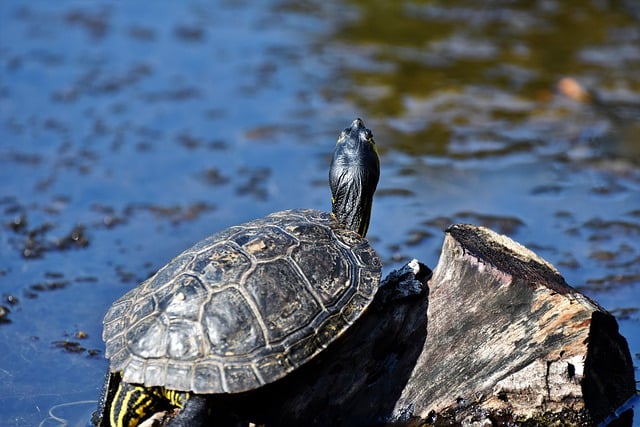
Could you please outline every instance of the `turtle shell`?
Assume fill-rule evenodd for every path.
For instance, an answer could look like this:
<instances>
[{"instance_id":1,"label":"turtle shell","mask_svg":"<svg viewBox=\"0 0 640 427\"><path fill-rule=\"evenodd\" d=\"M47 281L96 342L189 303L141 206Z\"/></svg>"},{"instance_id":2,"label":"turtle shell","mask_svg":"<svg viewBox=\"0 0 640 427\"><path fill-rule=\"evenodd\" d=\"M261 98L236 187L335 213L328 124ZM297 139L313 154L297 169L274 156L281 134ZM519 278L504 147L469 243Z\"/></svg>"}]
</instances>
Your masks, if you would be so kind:
<instances>
[{"instance_id":1,"label":"turtle shell","mask_svg":"<svg viewBox=\"0 0 640 427\"><path fill-rule=\"evenodd\" d=\"M203 394L244 392L275 381L311 359L344 332L363 312L372 300L378 288L381 271L380 259L367 241L356 233L345 229L328 213L312 210L289 210L229 228L206 238L176 257L154 275L116 301L109 309L104 319L103 337L112 372L122 372L124 381Z\"/></svg>"}]
</instances>

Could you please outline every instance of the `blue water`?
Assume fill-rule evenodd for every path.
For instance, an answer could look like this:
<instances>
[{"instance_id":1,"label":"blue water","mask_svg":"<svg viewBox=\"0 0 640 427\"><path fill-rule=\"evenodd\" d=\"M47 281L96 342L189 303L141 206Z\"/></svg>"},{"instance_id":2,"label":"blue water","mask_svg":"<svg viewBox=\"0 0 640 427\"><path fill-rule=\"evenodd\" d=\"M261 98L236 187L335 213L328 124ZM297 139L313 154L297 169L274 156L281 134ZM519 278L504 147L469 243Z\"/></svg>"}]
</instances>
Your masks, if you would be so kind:
<instances>
[{"instance_id":1,"label":"blue water","mask_svg":"<svg viewBox=\"0 0 640 427\"><path fill-rule=\"evenodd\" d=\"M434 268L442 242L442 228L455 221L487 225L526 245L557 266L567 280L617 316L622 334L627 338L635 367L640 365L640 55L640 15L634 1L610 5L552 1L526 6L456 1L445 4L338 2L158 2L55 2L17 1L0 2L0 305L10 310L0 328L0 426L61 425L49 412L83 426L94 406L107 365L102 353L101 319L111 302L191 244L216 230L284 208L305 207L328 209L327 167L337 133L359 115L372 130L381 152L382 172L369 235L389 270L416 256ZM556 81L569 75L599 94L600 104L578 102L556 92Z\"/></svg>"}]
</instances>

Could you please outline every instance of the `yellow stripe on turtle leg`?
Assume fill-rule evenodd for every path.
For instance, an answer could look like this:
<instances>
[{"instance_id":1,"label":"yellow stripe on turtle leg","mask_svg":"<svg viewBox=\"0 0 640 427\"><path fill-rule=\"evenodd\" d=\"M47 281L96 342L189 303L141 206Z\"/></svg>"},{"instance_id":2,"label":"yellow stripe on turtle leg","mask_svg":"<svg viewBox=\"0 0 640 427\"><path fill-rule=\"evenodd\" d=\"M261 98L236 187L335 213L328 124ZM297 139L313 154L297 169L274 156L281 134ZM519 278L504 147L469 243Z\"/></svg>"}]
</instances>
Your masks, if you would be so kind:
<instances>
[{"instance_id":1,"label":"yellow stripe on turtle leg","mask_svg":"<svg viewBox=\"0 0 640 427\"><path fill-rule=\"evenodd\" d=\"M154 412L153 408L157 402L155 394L152 389L147 389L141 386L136 386L124 383L121 383L114 397L110 412L110 421L112 427L133 427L139 424L142 419Z\"/></svg>"},{"instance_id":2,"label":"yellow stripe on turtle leg","mask_svg":"<svg viewBox=\"0 0 640 427\"><path fill-rule=\"evenodd\" d=\"M166 399L173 405L179 408L183 408L186 401L190 397L189 393L177 391L176 390L166 389L162 388L159 394Z\"/></svg>"},{"instance_id":3,"label":"yellow stripe on turtle leg","mask_svg":"<svg viewBox=\"0 0 640 427\"><path fill-rule=\"evenodd\" d=\"M124 391L123 390L122 383L117 385L117 389L110 404L108 416L109 416L109 426L114 427L118 425L117 419L119 414L119 412L122 408L121 400Z\"/></svg>"}]
</instances>

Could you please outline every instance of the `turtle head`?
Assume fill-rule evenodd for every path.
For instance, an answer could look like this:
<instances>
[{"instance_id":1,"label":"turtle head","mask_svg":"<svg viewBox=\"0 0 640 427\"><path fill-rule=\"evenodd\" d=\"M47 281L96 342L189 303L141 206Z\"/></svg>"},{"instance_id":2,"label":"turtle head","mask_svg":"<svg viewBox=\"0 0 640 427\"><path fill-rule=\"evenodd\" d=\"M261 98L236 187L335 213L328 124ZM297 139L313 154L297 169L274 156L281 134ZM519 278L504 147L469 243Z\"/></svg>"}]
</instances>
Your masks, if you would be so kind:
<instances>
[{"instance_id":1,"label":"turtle head","mask_svg":"<svg viewBox=\"0 0 640 427\"><path fill-rule=\"evenodd\" d=\"M365 237L368 229L370 218L373 197L379 178L379 159L372 132L366 128L362 120L358 118L352 122L350 126L342 131L337 142L330 167L329 180L332 196L332 211L337 220L347 228L356 232Z\"/></svg>"}]
</instances>

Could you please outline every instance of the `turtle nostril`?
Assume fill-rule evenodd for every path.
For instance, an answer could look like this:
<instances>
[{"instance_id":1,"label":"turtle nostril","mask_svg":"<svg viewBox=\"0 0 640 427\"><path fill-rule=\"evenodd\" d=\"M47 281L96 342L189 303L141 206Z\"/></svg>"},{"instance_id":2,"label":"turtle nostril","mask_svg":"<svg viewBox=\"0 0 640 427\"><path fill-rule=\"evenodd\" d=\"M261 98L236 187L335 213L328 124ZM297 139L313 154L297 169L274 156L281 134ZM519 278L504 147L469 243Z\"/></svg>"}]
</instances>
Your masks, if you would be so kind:
<instances>
[{"instance_id":1,"label":"turtle nostril","mask_svg":"<svg viewBox=\"0 0 640 427\"><path fill-rule=\"evenodd\" d=\"M356 130L363 128L364 128L364 124L362 120L359 118L358 118L354 120L351 125L351 129Z\"/></svg>"}]
</instances>

